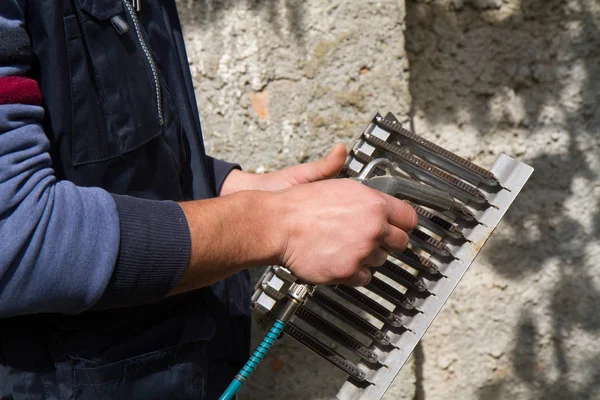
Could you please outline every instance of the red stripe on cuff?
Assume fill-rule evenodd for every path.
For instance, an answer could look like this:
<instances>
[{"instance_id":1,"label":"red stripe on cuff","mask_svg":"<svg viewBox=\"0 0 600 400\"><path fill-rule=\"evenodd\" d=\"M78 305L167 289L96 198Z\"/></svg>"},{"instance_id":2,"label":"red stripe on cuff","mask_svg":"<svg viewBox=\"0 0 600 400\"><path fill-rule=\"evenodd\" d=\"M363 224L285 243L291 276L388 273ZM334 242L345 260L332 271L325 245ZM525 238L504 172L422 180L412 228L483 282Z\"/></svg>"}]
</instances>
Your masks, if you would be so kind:
<instances>
[{"instance_id":1,"label":"red stripe on cuff","mask_svg":"<svg viewBox=\"0 0 600 400\"><path fill-rule=\"evenodd\" d=\"M9 104L18 104L41 105L42 101L42 95L38 83L34 79L22 77L0 77L0 105Z\"/></svg>"}]
</instances>

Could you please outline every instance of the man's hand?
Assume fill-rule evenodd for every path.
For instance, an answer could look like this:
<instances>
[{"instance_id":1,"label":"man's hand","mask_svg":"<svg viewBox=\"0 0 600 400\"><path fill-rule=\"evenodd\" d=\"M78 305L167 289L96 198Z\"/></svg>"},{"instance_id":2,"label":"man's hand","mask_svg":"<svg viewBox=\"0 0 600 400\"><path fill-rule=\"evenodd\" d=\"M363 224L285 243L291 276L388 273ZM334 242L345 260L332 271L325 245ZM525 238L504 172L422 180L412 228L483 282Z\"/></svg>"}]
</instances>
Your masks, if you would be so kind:
<instances>
[{"instance_id":1,"label":"man's hand","mask_svg":"<svg viewBox=\"0 0 600 400\"><path fill-rule=\"evenodd\" d=\"M389 252L398 252L404 250L408 242L407 232L416 227L417 219L415 212L408 204L395 198L371 189L357 182L347 179L340 179L301 185L278 193L283 211L280 215L281 220L280 225L286 228L285 237L285 246L279 257L281 265L285 266L297 277L309 283L320 284L345 283L356 286L366 285L371 279L370 267L380 266L384 263Z\"/></svg>"},{"instance_id":2,"label":"man's hand","mask_svg":"<svg viewBox=\"0 0 600 400\"><path fill-rule=\"evenodd\" d=\"M219 195L223 196L245 190L254 190L273 191L285 189L301 184L319 181L336 177L343 166L347 154L344 145L338 144L324 157L316 161L294 166L281 170L264 174L257 174L249 173L238 170L233 170L227 177L223 184Z\"/></svg>"},{"instance_id":3,"label":"man's hand","mask_svg":"<svg viewBox=\"0 0 600 400\"><path fill-rule=\"evenodd\" d=\"M322 284L345 283L352 285L364 285L369 282L371 275L369 268L382 265L388 252L403 251L408 241L407 232L415 227L417 220L414 210L404 202L349 179L336 179L323 182L308 183L277 191L243 191L219 198L180 203L190 227L192 246L189 264L180 281L171 294L176 294L208 285L241 270L255 266L274 265L285 265L299 278L309 283Z\"/></svg>"}]
</instances>

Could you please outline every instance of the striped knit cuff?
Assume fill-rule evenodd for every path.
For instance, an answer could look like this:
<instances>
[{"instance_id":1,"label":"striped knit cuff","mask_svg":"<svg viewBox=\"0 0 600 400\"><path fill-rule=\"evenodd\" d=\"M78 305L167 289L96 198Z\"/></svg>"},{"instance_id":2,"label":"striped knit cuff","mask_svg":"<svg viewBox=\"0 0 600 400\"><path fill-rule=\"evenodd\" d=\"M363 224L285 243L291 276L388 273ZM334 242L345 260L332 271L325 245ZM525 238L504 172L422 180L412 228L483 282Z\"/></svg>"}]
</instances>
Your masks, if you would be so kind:
<instances>
[{"instance_id":1,"label":"striped knit cuff","mask_svg":"<svg viewBox=\"0 0 600 400\"><path fill-rule=\"evenodd\" d=\"M28 64L32 62L33 57L29 35L23 27L18 26L16 27L3 27L0 31L0 65L3 66L17 64Z\"/></svg>"},{"instance_id":2,"label":"striped knit cuff","mask_svg":"<svg viewBox=\"0 0 600 400\"><path fill-rule=\"evenodd\" d=\"M180 206L176 202L149 200L113 194L120 221L120 247L117 262L110 281L102 297L94 308L109 308L140 305L160 301L178 282L188 263L191 247L191 240L186 218Z\"/></svg>"}]
</instances>

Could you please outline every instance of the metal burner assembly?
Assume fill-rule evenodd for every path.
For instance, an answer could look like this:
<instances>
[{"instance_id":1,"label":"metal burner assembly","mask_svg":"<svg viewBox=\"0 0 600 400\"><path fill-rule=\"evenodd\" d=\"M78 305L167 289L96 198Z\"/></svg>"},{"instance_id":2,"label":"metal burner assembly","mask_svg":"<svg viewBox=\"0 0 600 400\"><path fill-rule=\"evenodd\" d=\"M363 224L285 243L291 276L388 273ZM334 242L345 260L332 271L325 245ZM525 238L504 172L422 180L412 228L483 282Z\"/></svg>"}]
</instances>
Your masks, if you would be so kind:
<instances>
[{"instance_id":1,"label":"metal burner assembly","mask_svg":"<svg viewBox=\"0 0 600 400\"><path fill-rule=\"evenodd\" d=\"M409 234L409 246L404 252L390 255L384 265L375 269L371 282L364 287L309 285L299 281L284 267L270 266L258 282L252 297L252 307L264 319L277 323L280 329L272 341L282 332L294 338L346 373L348 377L339 390L337 398L341 400L374 400L381 399L421 338L432 323L533 172L533 168L502 153L489 169L485 169L405 129L390 112L384 117L377 112L369 122L352 147L339 178L355 179L368 186L408 202L415 208L419 218L417 228Z\"/></svg>"}]
</instances>

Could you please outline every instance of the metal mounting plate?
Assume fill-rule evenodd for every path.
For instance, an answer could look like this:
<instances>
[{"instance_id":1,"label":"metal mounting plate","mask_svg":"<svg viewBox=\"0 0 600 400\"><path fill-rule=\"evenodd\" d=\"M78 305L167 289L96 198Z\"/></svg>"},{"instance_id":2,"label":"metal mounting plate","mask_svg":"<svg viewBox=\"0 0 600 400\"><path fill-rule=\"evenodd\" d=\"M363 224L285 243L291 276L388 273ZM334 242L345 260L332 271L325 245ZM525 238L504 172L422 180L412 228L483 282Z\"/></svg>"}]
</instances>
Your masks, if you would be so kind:
<instances>
[{"instance_id":1,"label":"metal mounting plate","mask_svg":"<svg viewBox=\"0 0 600 400\"><path fill-rule=\"evenodd\" d=\"M337 394L338 400L376 400L381 399L412 352L444 305L511 205L533 172L533 168L502 153L495 161L490 170L499 180L504 189L497 192L491 192L484 186L479 187L487 196L491 204L498 208L490 207L483 211L472 210L480 224L471 229L464 229L465 237L471 241L458 246L448 245L457 259L447 264L441 264L440 269L444 276L432 285L429 289L436 294L425 299L417 299L414 305L423 312L407 321L406 327L411 329L400 334L384 329L390 336L395 347L385 347L374 343L372 347L386 367L375 368L363 362L357 365L365 371L371 384L363 388L350 380L346 381Z\"/></svg>"}]
</instances>

